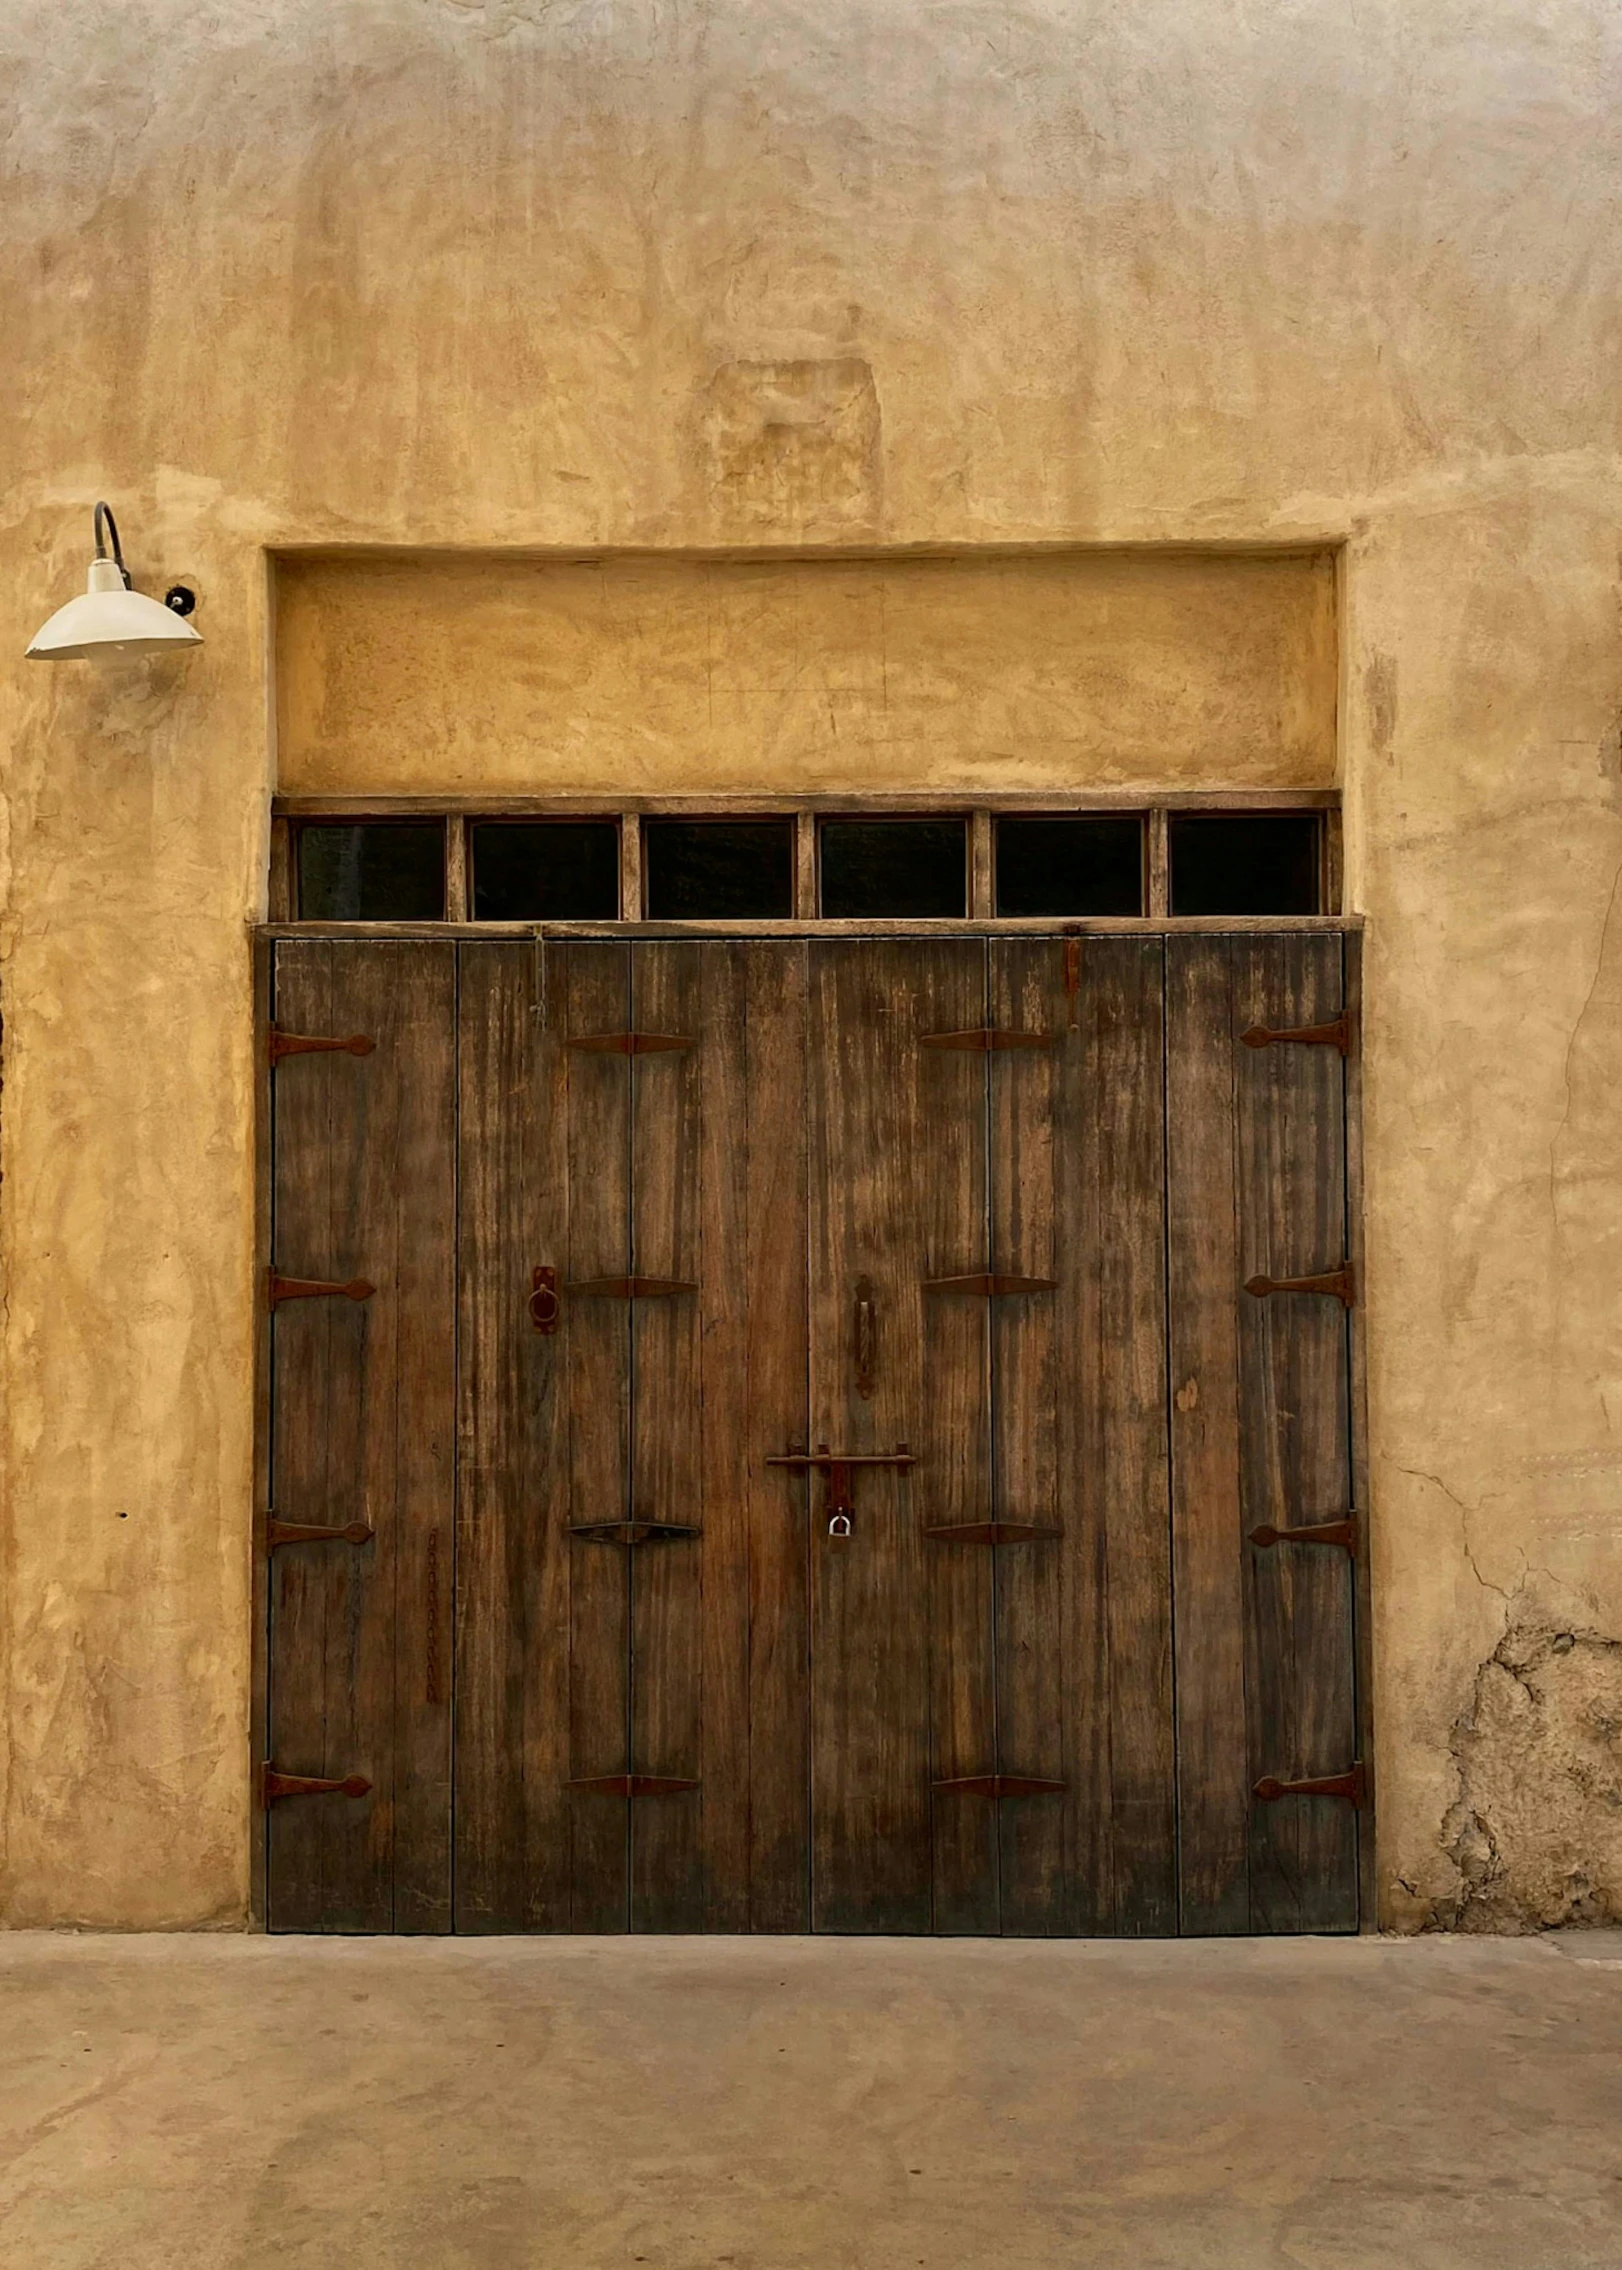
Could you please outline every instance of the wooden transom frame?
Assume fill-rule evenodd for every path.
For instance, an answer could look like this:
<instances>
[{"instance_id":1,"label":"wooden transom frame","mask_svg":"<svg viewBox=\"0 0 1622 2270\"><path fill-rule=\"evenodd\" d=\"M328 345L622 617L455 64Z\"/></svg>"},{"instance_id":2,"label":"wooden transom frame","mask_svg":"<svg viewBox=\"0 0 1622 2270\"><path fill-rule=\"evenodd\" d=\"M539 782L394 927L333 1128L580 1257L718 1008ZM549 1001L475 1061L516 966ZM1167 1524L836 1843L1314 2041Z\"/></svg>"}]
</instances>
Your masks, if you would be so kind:
<instances>
[{"instance_id":1,"label":"wooden transom frame","mask_svg":"<svg viewBox=\"0 0 1622 2270\"><path fill-rule=\"evenodd\" d=\"M1349 929L1360 925L1340 912L1343 893L1341 801L1338 789L1190 791L1155 796L1123 789L1074 795L892 792L870 794L535 796L285 796L273 803L268 931L442 935L454 931L499 935L681 934L786 935L808 928L818 935L1052 931L1056 917L998 917L994 911L994 821L1000 817L1060 818L1110 814L1139 816L1146 826L1145 914L1064 918L1063 927L1084 930ZM619 828L621 906L640 910L643 903L642 822L661 817L717 820L791 817L795 823L794 916L777 920L652 923L631 915L589 923L474 923L470 918L469 824L476 822L611 818ZM965 917L842 921L817 912L817 828L827 818L956 817L968 824L970 856L969 912ZM1313 916L1174 916L1170 913L1168 840L1172 814L1322 818L1320 902L1329 911ZM292 836L301 822L438 821L445 823L445 918L431 923L312 923L297 920Z\"/></svg>"}]
</instances>

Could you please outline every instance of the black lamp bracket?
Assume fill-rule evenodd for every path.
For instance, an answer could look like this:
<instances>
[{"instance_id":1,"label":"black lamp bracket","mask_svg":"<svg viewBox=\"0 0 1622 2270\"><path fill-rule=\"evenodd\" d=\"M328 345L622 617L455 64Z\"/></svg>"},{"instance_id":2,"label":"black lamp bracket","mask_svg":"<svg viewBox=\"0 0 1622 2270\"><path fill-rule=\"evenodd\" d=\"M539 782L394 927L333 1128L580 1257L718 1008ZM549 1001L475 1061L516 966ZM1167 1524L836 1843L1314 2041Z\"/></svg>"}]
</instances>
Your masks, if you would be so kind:
<instances>
[{"instance_id":1,"label":"black lamp bracket","mask_svg":"<svg viewBox=\"0 0 1622 2270\"><path fill-rule=\"evenodd\" d=\"M131 588L132 580L124 562L116 522L109 505L99 500L94 507L93 524L97 559L109 558L106 540L110 539L111 557L118 568L126 588Z\"/></svg>"}]
</instances>

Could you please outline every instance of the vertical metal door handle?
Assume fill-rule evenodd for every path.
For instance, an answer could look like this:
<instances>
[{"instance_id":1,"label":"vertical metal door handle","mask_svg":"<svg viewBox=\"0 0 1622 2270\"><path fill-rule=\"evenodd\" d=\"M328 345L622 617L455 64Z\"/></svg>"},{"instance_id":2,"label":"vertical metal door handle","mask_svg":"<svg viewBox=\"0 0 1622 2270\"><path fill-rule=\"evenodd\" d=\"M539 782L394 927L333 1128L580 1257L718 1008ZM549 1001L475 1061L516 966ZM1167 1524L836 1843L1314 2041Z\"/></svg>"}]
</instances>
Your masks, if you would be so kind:
<instances>
[{"instance_id":1,"label":"vertical metal door handle","mask_svg":"<svg viewBox=\"0 0 1622 2270\"><path fill-rule=\"evenodd\" d=\"M864 1400L872 1399L875 1385L875 1355L876 1315L871 1281L865 1276L858 1281L856 1291L854 1329L855 1382L857 1395Z\"/></svg>"}]
</instances>

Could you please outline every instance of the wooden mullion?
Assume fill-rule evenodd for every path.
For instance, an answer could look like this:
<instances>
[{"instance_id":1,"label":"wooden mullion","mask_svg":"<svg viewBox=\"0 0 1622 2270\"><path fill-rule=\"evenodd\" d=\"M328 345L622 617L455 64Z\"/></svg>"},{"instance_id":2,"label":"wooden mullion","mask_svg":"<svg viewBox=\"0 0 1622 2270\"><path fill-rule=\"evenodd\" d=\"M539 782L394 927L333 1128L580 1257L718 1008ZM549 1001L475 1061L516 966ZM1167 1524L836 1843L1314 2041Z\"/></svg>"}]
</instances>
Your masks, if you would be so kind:
<instances>
[{"instance_id":1,"label":"wooden mullion","mask_svg":"<svg viewBox=\"0 0 1622 2270\"><path fill-rule=\"evenodd\" d=\"M981 920L991 920L996 912L993 864L993 816L989 807L977 807L971 815L971 882L969 910L972 917Z\"/></svg>"},{"instance_id":2,"label":"wooden mullion","mask_svg":"<svg viewBox=\"0 0 1622 2270\"><path fill-rule=\"evenodd\" d=\"M819 905L816 818L812 811L803 808L795 813L794 914L799 921L816 920Z\"/></svg>"},{"instance_id":3,"label":"wooden mullion","mask_svg":"<svg viewBox=\"0 0 1622 2270\"><path fill-rule=\"evenodd\" d=\"M619 811L620 833L620 905L622 922L640 922L643 914L642 840L639 811L633 807Z\"/></svg>"},{"instance_id":4,"label":"wooden mullion","mask_svg":"<svg viewBox=\"0 0 1622 2270\"><path fill-rule=\"evenodd\" d=\"M274 812L270 825L268 898L268 918L274 924L294 921L297 912L294 891L291 824L286 817Z\"/></svg>"},{"instance_id":5,"label":"wooden mullion","mask_svg":"<svg viewBox=\"0 0 1622 2270\"><path fill-rule=\"evenodd\" d=\"M452 923L466 923L471 912L467 821L461 813L449 813L445 820L445 920Z\"/></svg>"},{"instance_id":6,"label":"wooden mullion","mask_svg":"<svg viewBox=\"0 0 1622 2270\"><path fill-rule=\"evenodd\" d=\"M1324 809L1321 825L1321 911L1332 915L1340 913L1344 900L1344 836L1342 811L1339 806Z\"/></svg>"},{"instance_id":7,"label":"wooden mullion","mask_svg":"<svg viewBox=\"0 0 1622 2270\"><path fill-rule=\"evenodd\" d=\"M1150 809L1147 824L1147 915L1153 922L1170 920L1169 843L1169 813L1167 805L1159 804Z\"/></svg>"}]
</instances>

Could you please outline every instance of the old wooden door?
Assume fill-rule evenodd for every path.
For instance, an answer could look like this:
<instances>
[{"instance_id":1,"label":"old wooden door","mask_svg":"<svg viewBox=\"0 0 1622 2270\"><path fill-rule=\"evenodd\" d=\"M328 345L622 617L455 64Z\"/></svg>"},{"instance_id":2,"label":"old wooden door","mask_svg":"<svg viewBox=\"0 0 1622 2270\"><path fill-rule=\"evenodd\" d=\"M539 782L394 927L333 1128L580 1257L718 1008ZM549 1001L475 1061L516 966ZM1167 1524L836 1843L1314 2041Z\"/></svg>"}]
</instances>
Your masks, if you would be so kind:
<instances>
[{"instance_id":1,"label":"old wooden door","mask_svg":"<svg viewBox=\"0 0 1622 2270\"><path fill-rule=\"evenodd\" d=\"M277 1026L376 1046L284 1057L275 1084L276 1269L362 1292L276 1290L273 1536L269 1918L276 1928L1128 1932L1349 1928L1356 1923L1356 1812L1333 1795L1257 1799L1255 1784L1339 1774L1355 1752L1349 1556L1343 1544L1251 1542L1251 1531L1321 1525L1350 1506L1346 1310L1333 1293L1245 1293L1245 1277L1312 1275L1343 1260L1347 1233L1340 1050L1319 1040L1246 1044L1242 1030L1329 1023L1342 1006L1340 939L954 938L281 946Z\"/></svg>"}]
</instances>

